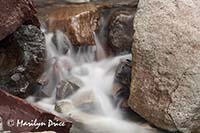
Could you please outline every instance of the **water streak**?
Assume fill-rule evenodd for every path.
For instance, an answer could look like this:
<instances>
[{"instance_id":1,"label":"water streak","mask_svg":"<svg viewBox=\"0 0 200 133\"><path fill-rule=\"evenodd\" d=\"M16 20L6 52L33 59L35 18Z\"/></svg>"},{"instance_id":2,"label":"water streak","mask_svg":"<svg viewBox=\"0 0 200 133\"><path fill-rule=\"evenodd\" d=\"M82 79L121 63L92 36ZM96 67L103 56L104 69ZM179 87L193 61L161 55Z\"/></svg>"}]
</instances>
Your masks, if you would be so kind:
<instances>
[{"instance_id":1,"label":"water streak","mask_svg":"<svg viewBox=\"0 0 200 133\"><path fill-rule=\"evenodd\" d=\"M42 77L47 83L42 92L48 97L43 99L39 101L35 101L35 97L30 97L26 100L33 103L42 108L57 114L54 110L55 104L56 103L61 106L63 111L61 115L73 121L73 126L72 133L139 133L148 133L150 132L138 125L130 122L124 121L120 111L113 105L112 96L112 86L114 78L116 68L122 59L131 59L131 55L125 55L116 57L112 57L106 58L106 54L101 45L97 35L94 35L96 46L80 47L77 51L71 44L68 38L61 32L55 32L56 36L51 33L46 34L46 42L47 58L48 62L46 66L46 70ZM80 80L82 84L78 90L74 93L66 98L56 102L56 87L60 81L68 80L70 77L74 77Z\"/></svg>"}]
</instances>

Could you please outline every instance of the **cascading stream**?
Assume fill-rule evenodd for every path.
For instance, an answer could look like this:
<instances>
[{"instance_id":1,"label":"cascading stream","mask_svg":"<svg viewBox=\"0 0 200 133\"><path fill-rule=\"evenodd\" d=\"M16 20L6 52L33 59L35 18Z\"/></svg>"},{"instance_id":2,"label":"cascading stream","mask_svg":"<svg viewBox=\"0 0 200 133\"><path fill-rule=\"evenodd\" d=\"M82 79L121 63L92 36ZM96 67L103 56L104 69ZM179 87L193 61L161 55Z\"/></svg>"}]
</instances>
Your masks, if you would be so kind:
<instances>
[{"instance_id":1,"label":"cascading stream","mask_svg":"<svg viewBox=\"0 0 200 133\"><path fill-rule=\"evenodd\" d=\"M67 37L61 32L57 31L55 36L51 33L46 34L46 39L47 61L46 70L41 78L46 85L42 90L42 93L49 97L40 99L39 101L35 101L35 97L29 97L27 100L32 103L36 104L39 107L73 121L73 127L70 133L138 133L148 133L150 132L138 125L124 120L121 114L120 110L115 107L112 100L112 86L114 78L116 68L122 59L131 59L131 55L126 55L115 57L110 57L106 58L105 52L103 50L97 36L94 33L94 37L96 42L96 46L81 47L77 49L73 47ZM81 84L80 88L64 99L60 100L56 100L56 86L62 81L69 80L67 79L74 78L79 80ZM54 112L55 104L59 104L62 109L61 113Z\"/></svg>"}]
</instances>

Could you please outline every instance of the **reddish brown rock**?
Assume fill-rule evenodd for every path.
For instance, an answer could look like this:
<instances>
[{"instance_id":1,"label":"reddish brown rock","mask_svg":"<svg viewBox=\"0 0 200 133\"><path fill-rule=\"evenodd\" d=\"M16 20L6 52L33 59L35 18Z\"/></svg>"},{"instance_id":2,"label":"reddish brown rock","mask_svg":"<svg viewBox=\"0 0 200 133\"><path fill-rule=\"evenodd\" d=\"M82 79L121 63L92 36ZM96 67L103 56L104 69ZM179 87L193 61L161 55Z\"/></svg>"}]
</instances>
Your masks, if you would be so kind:
<instances>
[{"instance_id":1,"label":"reddish brown rock","mask_svg":"<svg viewBox=\"0 0 200 133\"><path fill-rule=\"evenodd\" d=\"M4 39L6 36L14 32L17 28L23 24L31 24L39 27L39 22L36 16L35 17L36 11L33 5L32 0L0 0L0 21L0 40Z\"/></svg>"},{"instance_id":2,"label":"reddish brown rock","mask_svg":"<svg viewBox=\"0 0 200 133\"><path fill-rule=\"evenodd\" d=\"M71 127L71 122L67 121L56 116L48 112L46 112L35 107L29 104L25 101L21 99L4 92L0 90L0 115L3 121L3 130L15 132L15 133L24 132L44 131L54 131L58 133L68 133ZM45 123L46 125L43 124L43 127L42 124L37 129L36 127L38 126L21 126L21 123L29 122L34 123L35 119L37 122L38 123ZM52 121L56 123L60 123L60 126L53 126L47 127L50 121Z\"/></svg>"},{"instance_id":3,"label":"reddish brown rock","mask_svg":"<svg viewBox=\"0 0 200 133\"><path fill-rule=\"evenodd\" d=\"M100 17L98 10L96 6L92 4L82 4L80 5L69 5L61 6L53 11L53 12L49 14L48 21L47 20L48 26L48 30L50 31L54 31L58 29L62 31L68 36L70 41L75 45L86 45L84 44L90 45L94 45L95 43L93 35L93 31L94 32L98 31L99 27L99 21L98 21Z\"/></svg>"},{"instance_id":4,"label":"reddish brown rock","mask_svg":"<svg viewBox=\"0 0 200 133\"><path fill-rule=\"evenodd\" d=\"M47 14L48 14L58 8L64 6L62 5L71 4L66 0L33 0L33 2L34 2L37 9L37 14L40 20L42 21L46 19L47 18ZM92 3L97 5L99 8L99 6L105 8L113 8L120 7L124 6L122 7L127 7L132 8L137 6L138 2L138 0L101 0L97 1L92 1L89 3L93 2Z\"/></svg>"},{"instance_id":5,"label":"reddish brown rock","mask_svg":"<svg viewBox=\"0 0 200 133\"><path fill-rule=\"evenodd\" d=\"M41 22L45 21L46 17L47 19L47 14L48 14L53 11L60 6L63 6L61 5L68 3L64 0L33 0L34 3L37 10L37 15Z\"/></svg>"}]
</instances>

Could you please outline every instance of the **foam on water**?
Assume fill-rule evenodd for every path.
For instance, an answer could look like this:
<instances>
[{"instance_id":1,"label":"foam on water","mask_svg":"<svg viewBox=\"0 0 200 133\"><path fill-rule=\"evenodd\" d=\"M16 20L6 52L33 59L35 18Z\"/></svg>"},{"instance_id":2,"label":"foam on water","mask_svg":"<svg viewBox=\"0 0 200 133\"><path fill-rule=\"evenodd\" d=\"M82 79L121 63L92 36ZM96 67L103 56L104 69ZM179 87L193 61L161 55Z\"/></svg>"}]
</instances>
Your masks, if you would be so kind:
<instances>
[{"instance_id":1,"label":"foam on water","mask_svg":"<svg viewBox=\"0 0 200 133\"><path fill-rule=\"evenodd\" d=\"M48 98L44 98L39 101L35 101L35 97L30 97L26 100L46 110L61 116L69 119L73 121L72 133L138 133L148 133L150 132L137 124L123 120L123 117L119 109L114 106L111 98L112 92L112 87L116 68L122 59L131 59L131 55L126 55L114 57L110 57L106 58L106 55L97 37L94 33L94 37L96 41L96 46L82 47L75 49L71 44L67 37L63 33L58 31L55 38L52 33L46 34L46 42L47 58L48 62L46 66L46 70L42 76L48 83L42 90L45 95L49 96ZM72 76L78 78L82 83L81 88L73 94L65 99L58 102L63 103L67 103L66 110L61 114L59 114L54 111L56 100L56 85L62 80L68 79ZM77 105L85 100L93 105L93 106L86 111L82 108ZM53 37L57 41L53 43ZM94 112L90 110L95 110Z\"/></svg>"}]
</instances>

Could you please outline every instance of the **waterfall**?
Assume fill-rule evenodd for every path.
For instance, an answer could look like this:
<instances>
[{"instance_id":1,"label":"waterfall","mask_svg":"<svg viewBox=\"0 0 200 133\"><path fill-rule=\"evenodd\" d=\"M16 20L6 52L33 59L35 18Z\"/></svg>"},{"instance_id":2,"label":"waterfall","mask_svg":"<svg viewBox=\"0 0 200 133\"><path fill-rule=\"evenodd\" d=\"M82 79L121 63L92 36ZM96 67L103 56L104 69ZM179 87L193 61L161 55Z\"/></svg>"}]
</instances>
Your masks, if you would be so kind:
<instances>
[{"instance_id":1,"label":"waterfall","mask_svg":"<svg viewBox=\"0 0 200 133\"><path fill-rule=\"evenodd\" d=\"M42 98L38 101L35 97L30 97L26 100L40 107L67 119L70 119L73 123L73 127L70 133L149 133L150 131L145 129L138 124L124 120L122 114L120 110L114 106L112 99L112 87L116 68L122 59L131 59L131 55L125 55L114 57L106 57L105 51L100 43L96 34L94 34L96 45L94 46L81 46L77 48L71 44L68 38L62 33L63 32L58 31L54 33L46 33L46 41L47 59L46 70L41 78L45 81L48 82L42 90L42 93L45 94L46 98ZM59 82L67 80L72 77L76 77L75 78L81 81L81 85L79 89L69 96L64 99L58 100L56 98L56 87ZM61 113L54 112L55 104L60 104L64 109ZM88 106L81 106L80 103L87 103Z\"/></svg>"}]
</instances>

